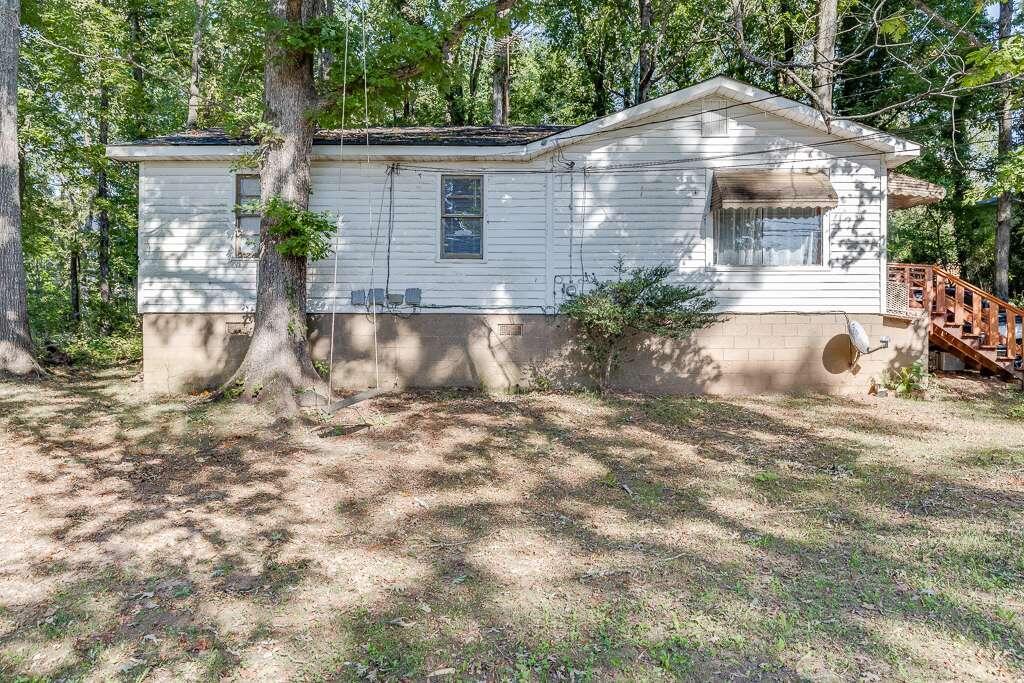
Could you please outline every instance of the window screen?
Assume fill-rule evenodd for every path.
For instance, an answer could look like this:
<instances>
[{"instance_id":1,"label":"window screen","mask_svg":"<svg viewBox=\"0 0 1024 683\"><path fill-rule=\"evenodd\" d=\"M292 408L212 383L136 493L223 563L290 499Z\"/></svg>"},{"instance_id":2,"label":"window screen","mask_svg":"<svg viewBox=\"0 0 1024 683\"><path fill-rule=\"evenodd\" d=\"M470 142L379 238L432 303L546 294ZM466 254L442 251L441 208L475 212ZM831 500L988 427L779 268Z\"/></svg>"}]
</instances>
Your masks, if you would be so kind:
<instances>
[{"instance_id":1,"label":"window screen","mask_svg":"<svg viewBox=\"0 0 1024 683\"><path fill-rule=\"evenodd\" d=\"M256 175L236 175L236 225L234 245L234 258L257 258L259 253L259 242L261 217L259 213L253 213L251 207L260 201L260 178Z\"/></svg>"},{"instance_id":2,"label":"window screen","mask_svg":"<svg viewBox=\"0 0 1024 683\"><path fill-rule=\"evenodd\" d=\"M721 209L714 213L714 256L716 265L761 266L802 266L822 264L822 217L820 209L812 208L789 209L767 208L748 209Z\"/></svg>"},{"instance_id":3,"label":"window screen","mask_svg":"<svg viewBox=\"0 0 1024 683\"><path fill-rule=\"evenodd\" d=\"M460 259L479 259L483 257L483 176L445 175L442 179L441 258Z\"/></svg>"},{"instance_id":4,"label":"window screen","mask_svg":"<svg viewBox=\"0 0 1024 683\"><path fill-rule=\"evenodd\" d=\"M707 137L720 137L728 135L728 127L729 123L728 114L728 101L720 99L704 99L702 102L702 136Z\"/></svg>"}]
</instances>

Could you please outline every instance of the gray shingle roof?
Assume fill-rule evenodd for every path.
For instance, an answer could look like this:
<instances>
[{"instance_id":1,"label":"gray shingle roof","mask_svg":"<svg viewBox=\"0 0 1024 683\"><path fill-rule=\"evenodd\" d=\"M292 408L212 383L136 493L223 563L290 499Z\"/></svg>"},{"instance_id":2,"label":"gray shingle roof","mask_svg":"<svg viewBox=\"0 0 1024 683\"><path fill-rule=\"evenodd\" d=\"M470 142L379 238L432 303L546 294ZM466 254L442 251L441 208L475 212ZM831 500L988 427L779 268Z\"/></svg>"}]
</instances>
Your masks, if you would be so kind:
<instances>
[{"instance_id":1,"label":"gray shingle roof","mask_svg":"<svg viewBox=\"0 0 1024 683\"><path fill-rule=\"evenodd\" d=\"M370 145L427 145L450 146L506 146L527 144L570 128L570 126L534 125L530 126L469 126L369 128ZM231 136L221 128L192 130L125 143L126 145L151 146L239 145L255 144L251 138ZM338 145L342 138L341 130L321 130L314 136L314 145ZM344 144L363 144L366 139L366 131L362 129L345 129L344 134Z\"/></svg>"}]
</instances>

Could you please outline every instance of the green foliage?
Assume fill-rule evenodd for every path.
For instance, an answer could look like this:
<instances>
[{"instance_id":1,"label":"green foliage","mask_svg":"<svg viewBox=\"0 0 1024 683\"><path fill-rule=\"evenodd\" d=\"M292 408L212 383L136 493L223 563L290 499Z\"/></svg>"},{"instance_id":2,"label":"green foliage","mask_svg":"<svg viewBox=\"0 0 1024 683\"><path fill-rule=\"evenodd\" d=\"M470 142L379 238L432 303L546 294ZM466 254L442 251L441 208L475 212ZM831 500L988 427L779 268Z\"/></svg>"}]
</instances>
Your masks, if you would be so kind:
<instances>
[{"instance_id":1,"label":"green foliage","mask_svg":"<svg viewBox=\"0 0 1024 683\"><path fill-rule=\"evenodd\" d=\"M627 269L620 258L617 268L618 279L610 281L594 280L591 291L576 295L562 305L560 311L574 321L582 336L582 347L591 360L593 377L602 385L619 365L625 352L644 337L653 336L678 340L685 339L693 332L720 320L713 310L715 303L702 288L666 282L674 272L674 267L664 265Z\"/></svg>"},{"instance_id":2,"label":"green foliage","mask_svg":"<svg viewBox=\"0 0 1024 683\"><path fill-rule=\"evenodd\" d=\"M690 639L680 635L675 634L653 645L650 649L650 656L657 665L670 674L677 676L682 676L688 673L692 668L693 658L697 649L695 645Z\"/></svg>"},{"instance_id":3,"label":"green foliage","mask_svg":"<svg viewBox=\"0 0 1024 683\"><path fill-rule=\"evenodd\" d=\"M977 86L990 82L1018 76L1024 73L1024 40L1020 35L1010 37L998 46L988 46L972 52L966 56L966 61L972 69L961 81L966 86Z\"/></svg>"},{"instance_id":4,"label":"green foliage","mask_svg":"<svg viewBox=\"0 0 1024 683\"><path fill-rule=\"evenodd\" d=\"M909 366L903 367L895 371L886 371L883 377L883 385L898 396L906 398L923 398L927 387L928 374L924 364L919 361Z\"/></svg>"},{"instance_id":5,"label":"green foliage","mask_svg":"<svg viewBox=\"0 0 1024 683\"><path fill-rule=\"evenodd\" d=\"M48 340L47 347L40 356L45 360L65 360L60 356L66 356L66 361L75 366L91 368L102 368L140 361L142 357L142 338L140 330L122 329L112 334L106 335L95 333L59 333Z\"/></svg>"},{"instance_id":6,"label":"green foliage","mask_svg":"<svg viewBox=\"0 0 1024 683\"><path fill-rule=\"evenodd\" d=\"M314 260L321 260L330 254L330 239L336 229L327 212L319 213L304 209L275 195L263 205L240 207L252 212L261 213L271 221L269 231L275 248L281 255L291 257L304 257Z\"/></svg>"},{"instance_id":7,"label":"green foliage","mask_svg":"<svg viewBox=\"0 0 1024 683\"><path fill-rule=\"evenodd\" d=\"M901 16L895 15L883 19L879 24L879 32L894 41L900 41L904 39L909 31L909 26L905 18Z\"/></svg>"},{"instance_id":8,"label":"green foliage","mask_svg":"<svg viewBox=\"0 0 1024 683\"><path fill-rule=\"evenodd\" d=\"M775 72L743 60L722 36L731 3L655 3L652 26L642 27L636 4L605 0L520 2L503 18L494 14L487 0L352 4L335 3L335 11L301 25L271 21L265 3L248 0L207 0L202 43L199 123L271 144L279 138L265 119L262 103L266 35L273 31L288 50L316 52L316 86L325 106L309 114L322 126L362 126L366 104L371 125L489 124L495 41L511 33L511 123L578 123L637 102L640 47L650 47L655 66L649 98L722 73L806 102L798 88ZM111 142L167 133L184 128L195 0L23 0L19 95L19 135L24 164L23 227L32 331L39 344L61 346L135 326L135 283L138 274L137 175L135 166L105 159L100 130L107 126ZM994 208L989 199L1004 191L1024 191L1024 158L1019 151L999 156L993 143L1001 90L991 87L915 102L912 116L903 108L859 119L921 142L924 154L907 172L947 187L947 199L932 207L891 213L887 243L890 259L956 266L966 279L987 285L993 276ZM852 0L841 1L836 105L840 113L861 116L931 88L966 60L971 72L959 81L965 87L1016 77L1024 70L1024 38L1017 36L981 51L948 34L922 14L895 7L858 26L875 8ZM784 44L807 45L816 31L814 3L763 3L750 4L746 32L752 51L784 59ZM276 237L280 253L315 258L328 254L329 223L321 216L280 205L270 208L282 218ZM963 30L987 41L993 35L991 20L972 3L945 3L938 11ZM98 297L98 212L109 213L111 240L111 301ZM1024 212L1015 210L1010 287L1019 296L1024 278ZM71 311L69 263L79 257L80 310ZM1009 85L1015 111L1020 109L1021 86L1017 81ZM448 42L455 26L470 17L461 40ZM108 180L109 198L96 196L101 173ZM607 324L615 311L590 311ZM263 157L258 154L241 163L258 167Z\"/></svg>"},{"instance_id":9,"label":"green foliage","mask_svg":"<svg viewBox=\"0 0 1024 683\"><path fill-rule=\"evenodd\" d=\"M995 176L992 181L976 188L969 196L980 201L993 198L1004 192L1017 193L1024 191L1024 148L1013 150L999 161L995 168Z\"/></svg>"}]
</instances>

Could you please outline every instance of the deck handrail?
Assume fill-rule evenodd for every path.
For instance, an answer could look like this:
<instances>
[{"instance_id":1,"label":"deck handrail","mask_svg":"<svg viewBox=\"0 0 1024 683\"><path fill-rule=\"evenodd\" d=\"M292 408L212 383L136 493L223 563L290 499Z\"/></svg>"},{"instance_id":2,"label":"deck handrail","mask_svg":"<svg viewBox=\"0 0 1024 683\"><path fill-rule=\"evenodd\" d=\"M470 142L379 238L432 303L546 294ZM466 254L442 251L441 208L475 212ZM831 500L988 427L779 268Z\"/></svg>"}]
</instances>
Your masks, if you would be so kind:
<instances>
[{"instance_id":1,"label":"deck handrail","mask_svg":"<svg viewBox=\"0 0 1024 683\"><path fill-rule=\"evenodd\" d=\"M972 334L984 335L986 340L995 342L987 345L994 347L1004 343L1008 357L1015 358L1022 350L1016 334L1018 316L1024 319L1024 308L1018 307L935 265L919 264L891 263L889 267L889 279L908 285L908 308L922 308L930 314L943 316L942 325L962 326L965 322L971 325ZM999 314L1001 310L1006 312L1006 336L999 331ZM947 293L947 285L954 285L951 310ZM914 297L915 287L923 289L922 301L918 302ZM964 293L968 291L972 293L970 306L966 303ZM987 301L987 307L981 303Z\"/></svg>"},{"instance_id":2,"label":"deck handrail","mask_svg":"<svg viewBox=\"0 0 1024 683\"><path fill-rule=\"evenodd\" d=\"M953 274L939 266L934 265L901 263L889 263L890 270L896 269L919 268L930 270L959 285L979 295L984 298L995 302L1000 306L1008 311L1012 311L1016 314L1024 317L1024 308L1018 307L1007 301L1002 299L991 293Z\"/></svg>"}]
</instances>

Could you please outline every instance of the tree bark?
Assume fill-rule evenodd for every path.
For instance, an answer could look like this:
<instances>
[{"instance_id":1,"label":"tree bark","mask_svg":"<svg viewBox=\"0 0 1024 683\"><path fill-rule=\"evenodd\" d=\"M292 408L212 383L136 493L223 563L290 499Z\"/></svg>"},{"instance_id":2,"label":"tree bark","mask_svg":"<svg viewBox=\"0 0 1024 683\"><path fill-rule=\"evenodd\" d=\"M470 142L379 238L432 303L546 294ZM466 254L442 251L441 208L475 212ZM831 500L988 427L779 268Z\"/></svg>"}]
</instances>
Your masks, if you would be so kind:
<instances>
[{"instance_id":1,"label":"tree bark","mask_svg":"<svg viewBox=\"0 0 1024 683\"><path fill-rule=\"evenodd\" d=\"M638 76L635 101L636 104L646 102L649 98L656 65L656 57L651 38L651 31L653 16L652 0L640 0L638 5L641 35L640 40L638 63Z\"/></svg>"},{"instance_id":2,"label":"tree bark","mask_svg":"<svg viewBox=\"0 0 1024 683\"><path fill-rule=\"evenodd\" d=\"M483 64L484 51L486 43L486 37L482 35L474 42L471 52L472 57L469 68L468 91L468 103L466 117L466 121L468 125L475 125L475 108L473 104L476 100L476 96L479 89L480 77Z\"/></svg>"},{"instance_id":3,"label":"tree bark","mask_svg":"<svg viewBox=\"0 0 1024 683\"><path fill-rule=\"evenodd\" d=\"M80 250L77 244L72 246L71 254L69 258L69 292L71 315L71 325L75 330L79 327L81 319L80 290Z\"/></svg>"},{"instance_id":4,"label":"tree bark","mask_svg":"<svg viewBox=\"0 0 1024 683\"><path fill-rule=\"evenodd\" d=\"M328 78L330 70L335 60L335 56L333 51L329 49L322 49L318 58L320 59L319 68L320 79L325 82ZM334 0L321 0L321 5L320 10L323 17L335 19L335 7Z\"/></svg>"},{"instance_id":5,"label":"tree bark","mask_svg":"<svg viewBox=\"0 0 1024 683\"><path fill-rule=\"evenodd\" d=\"M1009 267L1012 221L1012 194L1007 190L998 195L996 217L995 263L995 294L1004 300L1009 298ZM1012 149L1012 92L1009 85L1002 85L1001 90L1000 113L998 123L998 154L1001 161L1006 160ZM1012 34L1013 0L1001 0L999 8L999 44L1003 45Z\"/></svg>"},{"instance_id":6,"label":"tree bark","mask_svg":"<svg viewBox=\"0 0 1024 683\"><path fill-rule=\"evenodd\" d=\"M444 92L449 124L455 126L462 126L467 124L465 90L463 84L462 61L462 51L461 47L452 52L446 65L448 84Z\"/></svg>"},{"instance_id":7,"label":"tree bark","mask_svg":"<svg viewBox=\"0 0 1024 683\"><path fill-rule=\"evenodd\" d=\"M598 118L611 112L612 104L606 82L605 72L608 52L611 48L611 35L605 31L600 38L600 45L595 54L585 50L582 57L586 72L591 85L592 98L591 107L593 117ZM581 27L585 24L580 22Z\"/></svg>"},{"instance_id":8,"label":"tree bark","mask_svg":"<svg viewBox=\"0 0 1024 683\"><path fill-rule=\"evenodd\" d=\"M196 12L194 21L191 51L191 66L189 86L189 93L186 128L195 129L199 127L200 85L202 48L207 0L196 0Z\"/></svg>"},{"instance_id":9,"label":"tree bark","mask_svg":"<svg viewBox=\"0 0 1024 683\"><path fill-rule=\"evenodd\" d=\"M837 0L819 0L818 5L817 28L815 42L812 79L813 87L823 114L828 115L833 114L833 104L835 47L837 34Z\"/></svg>"},{"instance_id":10,"label":"tree bark","mask_svg":"<svg viewBox=\"0 0 1024 683\"><path fill-rule=\"evenodd\" d=\"M794 12L793 5L793 0L781 0L780 8L785 15L783 22L783 32L782 61L789 63L794 62L795 54L796 37L792 25L792 16ZM785 71L780 70L778 73L779 89L789 84Z\"/></svg>"},{"instance_id":11,"label":"tree bark","mask_svg":"<svg viewBox=\"0 0 1024 683\"><path fill-rule=\"evenodd\" d=\"M259 400L284 417L297 412L296 392L305 387L322 387L322 383L312 364L308 346L306 308L307 294L307 257L284 256L276 249L279 239L271 235L272 220L265 216L262 220L256 306L252 339L239 369L224 388L241 382L244 398ZM264 76L264 99L265 121L274 129L261 174L261 200L265 204L274 196L303 209L308 207L311 184L310 169L314 124L307 115L315 109L317 99L313 81L314 55L311 49L289 50L279 43L280 36L271 30L267 36ZM316 14L314 0L270 0L270 11L275 18L295 24L308 21Z\"/></svg>"},{"instance_id":12,"label":"tree bark","mask_svg":"<svg viewBox=\"0 0 1024 683\"><path fill-rule=\"evenodd\" d=\"M0 0L0 375L25 376L42 372L32 354L32 344L28 320L26 278L21 240L21 216L19 190L19 164L17 126L17 89L20 0Z\"/></svg>"},{"instance_id":13,"label":"tree bark","mask_svg":"<svg viewBox=\"0 0 1024 683\"><path fill-rule=\"evenodd\" d=\"M444 95L448 117L448 123L453 126L462 126L467 125L467 117L465 105L465 95L463 87L460 82L450 86Z\"/></svg>"},{"instance_id":14,"label":"tree bark","mask_svg":"<svg viewBox=\"0 0 1024 683\"><path fill-rule=\"evenodd\" d=\"M99 299L106 305L110 303L111 299L110 234L110 223L107 205L109 198L109 185L105 159L101 159L97 175L96 201L98 206L97 217L98 248L97 255ZM109 141L109 87L101 74L99 89L98 124L98 142L104 149ZM109 334L111 330L109 312L105 305L101 315L100 328L103 334Z\"/></svg>"},{"instance_id":15,"label":"tree bark","mask_svg":"<svg viewBox=\"0 0 1024 683\"><path fill-rule=\"evenodd\" d=\"M503 31L500 38L496 36L492 78L492 125L509 125L510 77L510 37L507 31Z\"/></svg>"}]
</instances>

